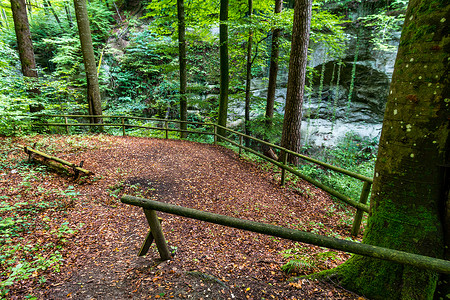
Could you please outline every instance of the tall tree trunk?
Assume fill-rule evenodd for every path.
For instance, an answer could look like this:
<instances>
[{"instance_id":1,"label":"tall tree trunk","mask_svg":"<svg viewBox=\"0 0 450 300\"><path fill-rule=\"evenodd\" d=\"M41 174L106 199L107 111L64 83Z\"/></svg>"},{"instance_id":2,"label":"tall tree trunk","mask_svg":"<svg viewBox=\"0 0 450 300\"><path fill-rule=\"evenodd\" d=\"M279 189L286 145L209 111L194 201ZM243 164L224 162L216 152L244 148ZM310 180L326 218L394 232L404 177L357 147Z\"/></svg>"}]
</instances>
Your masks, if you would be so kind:
<instances>
[{"instance_id":1,"label":"tall tree trunk","mask_svg":"<svg viewBox=\"0 0 450 300\"><path fill-rule=\"evenodd\" d=\"M89 115L102 115L102 111L100 95L98 78L97 76L96 65L91 34L88 17L86 1L84 0L74 0L74 4L77 22L81 45L87 80L87 96L89 111ZM102 118L91 118L91 123L102 123Z\"/></svg>"},{"instance_id":2,"label":"tall tree trunk","mask_svg":"<svg viewBox=\"0 0 450 300\"><path fill-rule=\"evenodd\" d=\"M177 0L178 18L178 22L179 56L180 78L180 117L181 121L187 121L187 104L186 93L187 85L186 62L186 50L185 27L185 17L184 4L183 0ZM180 126L181 130L187 130L187 123L181 123ZM182 132L181 135L182 138L186 138L187 134L186 132Z\"/></svg>"},{"instance_id":3,"label":"tall tree trunk","mask_svg":"<svg viewBox=\"0 0 450 300\"><path fill-rule=\"evenodd\" d=\"M411 0L407 11L385 113L376 166L371 201L371 213L363 241L365 243L440 258L444 256L443 223L448 197L443 197L443 190L448 189L443 170L450 165L450 99L449 29L450 1L441 1ZM336 269L326 272L328 276L336 276L342 285L372 299L432 299L438 279L438 274L430 271L354 255L350 260Z\"/></svg>"},{"instance_id":4,"label":"tall tree trunk","mask_svg":"<svg viewBox=\"0 0 450 300\"><path fill-rule=\"evenodd\" d=\"M17 40L19 56L20 58L22 70L23 75L27 77L33 77L37 78L38 74L36 68L34 52L31 37L28 20L27 13L26 4L25 0L11 0L11 8L13 16L14 26Z\"/></svg>"},{"instance_id":5,"label":"tall tree trunk","mask_svg":"<svg viewBox=\"0 0 450 300\"><path fill-rule=\"evenodd\" d=\"M274 106L276 87L277 75L278 71L279 49L279 41L281 34L282 28L274 28L272 31L272 37L271 54L269 72L269 76L268 89L266 103L266 114L265 114L267 126L269 130L272 124L272 120L274 115ZM283 0L275 0L275 14L279 14L282 10Z\"/></svg>"},{"instance_id":6,"label":"tall tree trunk","mask_svg":"<svg viewBox=\"0 0 450 300\"><path fill-rule=\"evenodd\" d=\"M11 0L11 7L18 48L19 56L21 64L22 73L24 77L34 78L33 80L37 81L38 75L35 59L34 52L28 20L26 4L25 0ZM33 103L29 105L30 112L38 112L44 109L43 103ZM29 97L32 98L40 94L39 88L35 87L28 90Z\"/></svg>"},{"instance_id":7,"label":"tall tree trunk","mask_svg":"<svg viewBox=\"0 0 450 300\"><path fill-rule=\"evenodd\" d=\"M307 56L309 41L312 4L312 0L296 0L294 11L294 18L290 59L289 66L288 81L283 129L282 133L281 146L285 148L296 152L300 151L301 146L300 139L300 134L302 114L302 108L306 75ZM298 157L290 156L288 161L295 164L298 163Z\"/></svg>"},{"instance_id":8,"label":"tall tree trunk","mask_svg":"<svg viewBox=\"0 0 450 300\"><path fill-rule=\"evenodd\" d=\"M226 126L227 120L228 100L229 78L229 72L228 49L228 6L229 0L220 0L220 25L219 29L220 31L219 35L220 39L220 94L219 107L218 124L222 126ZM219 128L218 134L225 135L225 131Z\"/></svg>"},{"instance_id":9,"label":"tall tree trunk","mask_svg":"<svg viewBox=\"0 0 450 300\"><path fill-rule=\"evenodd\" d=\"M250 135L249 124L250 126L250 89L252 76L251 72L252 66L252 51L253 35L252 22L253 4L253 0L248 0L248 17L250 26L249 33L247 48L247 60L246 77L245 100L245 121L244 126L246 135ZM250 146L250 142L249 138L245 138L245 143L248 148Z\"/></svg>"}]
</instances>

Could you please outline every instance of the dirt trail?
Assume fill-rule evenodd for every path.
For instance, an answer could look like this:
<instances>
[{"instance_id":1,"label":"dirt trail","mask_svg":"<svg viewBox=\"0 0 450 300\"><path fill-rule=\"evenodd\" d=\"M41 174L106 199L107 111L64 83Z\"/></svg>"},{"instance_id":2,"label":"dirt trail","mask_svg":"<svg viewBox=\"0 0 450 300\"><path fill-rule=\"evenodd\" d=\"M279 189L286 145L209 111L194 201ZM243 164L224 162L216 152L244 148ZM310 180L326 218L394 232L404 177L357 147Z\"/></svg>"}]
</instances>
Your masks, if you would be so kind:
<instances>
[{"instance_id":1,"label":"dirt trail","mask_svg":"<svg viewBox=\"0 0 450 300\"><path fill-rule=\"evenodd\" d=\"M279 252L293 247L302 248L307 256L328 250L306 245L297 245L288 241L161 213L157 214L164 219L163 228L168 244L175 253L174 258L167 262L159 262L156 247L152 246L146 257L137 257L137 253L148 229L142 209L122 204L117 199L125 193L206 211L303 230L314 230L320 233L334 232L348 237L349 228L344 226L338 215L327 213L327 207L336 206L332 200L322 192L312 187L307 187L315 197L305 197L289 188L281 188L271 172L263 171L253 164L238 158L234 152L218 146L183 141L125 137L109 137L104 142L98 140L86 150L70 152L68 147L58 155L70 161L84 160L84 168L95 171L95 179L77 182L76 189L80 194L67 219L74 224L85 224L73 238L70 252L60 275L52 281L48 289L41 292L41 297L47 299L129 299L166 298L185 299L358 299L357 295L325 283L304 281L288 282L288 276L279 268L288 260ZM336 252L334 258L311 267L316 270L335 266L349 255Z\"/></svg>"}]
</instances>

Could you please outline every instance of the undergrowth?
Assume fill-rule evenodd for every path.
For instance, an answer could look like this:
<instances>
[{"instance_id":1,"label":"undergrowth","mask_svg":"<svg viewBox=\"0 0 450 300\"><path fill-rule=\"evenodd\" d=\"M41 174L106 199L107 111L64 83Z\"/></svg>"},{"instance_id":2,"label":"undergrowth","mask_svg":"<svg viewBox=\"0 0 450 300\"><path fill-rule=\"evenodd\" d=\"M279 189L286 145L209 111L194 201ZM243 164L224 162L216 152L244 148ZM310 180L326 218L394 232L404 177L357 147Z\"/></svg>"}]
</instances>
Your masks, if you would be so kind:
<instances>
[{"instance_id":1,"label":"undergrowth","mask_svg":"<svg viewBox=\"0 0 450 300\"><path fill-rule=\"evenodd\" d=\"M69 240L83 224L73 226L65 219L67 210L73 207L78 195L73 186L68 186L62 190L51 187L47 187L49 174L46 167L29 164L18 156L14 148L12 139L2 139L0 143L1 162L0 167L0 298L9 298L13 296L12 292L19 290L30 284L44 285L51 274L58 273L63 262L65 247ZM35 299L34 295L29 294L26 298Z\"/></svg>"},{"instance_id":2,"label":"undergrowth","mask_svg":"<svg viewBox=\"0 0 450 300\"><path fill-rule=\"evenodd\" d=\"M341 262L342 258L340 257L338 252L334 251L328 251L311 253L310 249L306 246L299 243L295 243L295 247L281 251L281 253L284 257L289 259L289 261L281 267L283 271L291 275L297 275L306 274L330 267L337 263Z\"/></svg>"}]
</instances>

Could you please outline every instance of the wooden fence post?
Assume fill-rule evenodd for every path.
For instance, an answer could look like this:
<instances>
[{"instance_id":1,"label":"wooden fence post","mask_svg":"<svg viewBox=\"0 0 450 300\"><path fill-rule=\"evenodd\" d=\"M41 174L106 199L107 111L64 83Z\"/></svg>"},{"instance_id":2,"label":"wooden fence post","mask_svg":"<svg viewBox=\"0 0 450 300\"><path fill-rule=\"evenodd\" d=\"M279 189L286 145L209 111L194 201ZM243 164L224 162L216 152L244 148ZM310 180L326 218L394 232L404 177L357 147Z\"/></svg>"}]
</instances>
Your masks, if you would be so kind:
<instances>
[{"instance_id":1,"label":"wooden fence post","mask_svg":"<svg viewBox=\"0 0 450 300\"><path fill-rule=\"evenodd\" d=\"M126 134L125 129L125 122L123 116L121 119L122 126L123 136L127 135Z\"/></svg>"},{"instance_id":2,"label":"wooden fence post","mask_svg":"<svg viewBox=\"0 0 450 300\"><path fill-rule=\"evenodd\" d=\"M169 121L165 120L165 138L168 139L168 122Z\"/></svg>"},{"instance_id":3,"label":"wooden fence post","mask_svg":"<svg viewBox=\"0 0 450 300\"><path fill-rule=\"evenodd\" d=\"M214 127L214 145L217 145L217 126L214 124L213 123Z\"/></svg>"},{"instance_id":4,"label":"wooden fence post","mask_svg":"<svg viewBox=\"0 0 450 300\"><path fill-rule=\"evenodd\" d=\"M354 220L351 233L353 236L357 236L359 234L362 217L364 212L360 209L357 209ZM365 204L367 203L368 198L371 188L371 183L366 181L364 183L360 197L360 203Z\"/></svg>"},{"instance_id":5,"label":"wooden fence post","mask_svg":"<svg viewBox=\"0 0 450 300\"><path fill-rule=\"evenodd\" d=\"M69 128L68 121L67 117L64 117L66 126L66 134L70 135L69 134Z\"/></svg>"},{"instance_id":6,"label":"wooden fence post","mask_svg":"<svg viewBox=\"0 0 450 300\"><path fill-rule=\"evenodd\" d=\"M285 185L286 171L283 167L281 170L281 186L283 186ZM286 166L287 163L288 153L287 153L283 151L282 156L283 165Z\"/></svg>"},{"instance_id":7,"label":"wooden fence post","mask_svg":"<svg viewBox=\"0 0 450 300\"><path fill-rule=\"evenodd\" d=\"M165 239L162 230L162 228L155 211L153 210L145 209L144 207L144 212L146 217L156 244L161 258L163 260L169 260L171 257L171 255Z\"/></svg>"},{"instance_id":8,"label":"wooden fence post","mask_svg":"<svg viewBox=\"0 0 450 300\"><path fill-rule=\"evenodd\" d=\"M243 136L241 135L239 135L239 146L240 144L239 151L239 159L241 156L242 152L242 148L241 148L243 141Z\"/></svg>"}]
</instances>

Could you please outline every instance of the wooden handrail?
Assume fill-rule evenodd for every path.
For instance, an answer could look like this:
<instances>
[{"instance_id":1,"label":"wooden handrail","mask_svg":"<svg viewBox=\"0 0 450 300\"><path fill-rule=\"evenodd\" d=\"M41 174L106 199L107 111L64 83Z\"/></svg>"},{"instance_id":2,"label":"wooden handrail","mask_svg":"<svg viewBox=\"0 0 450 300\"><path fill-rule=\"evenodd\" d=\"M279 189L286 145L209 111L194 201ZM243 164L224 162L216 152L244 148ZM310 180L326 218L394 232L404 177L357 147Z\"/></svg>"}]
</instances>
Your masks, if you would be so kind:
<instances>
[{"instance_id":1,"label":"wooden handrail","mask_svg":"<svg viewBox=\"0 0 450 300\"><path fill-rule=\"evenodd\" d=\"M419 268L426 269L441 273L450 274L450 261L396 250L372 245L319 235L308 232L286 228L278 226L246 220L184 207L156 201L148 199L124 195L121 199L122 203L141 207L145 209L159 211L185 217L245 230L282 238L311 244L323 247L334 249L402 264L412 265Z\"/></svg>"},{"instance_id":2,"label":"wooden handrail","mask_svg":"<svg viewBox=\"0 0 450 300\"><path fill-rule=\"evenodd\" d=\"M243 149L256 155L262 157L273 164L296 175L297 176L309 182L332 195L352 206L361 210L368 213L370 210L369 206L353 200L350 197L346 196L339 192L329 187L310 177L305 175L298 171L284 164L273 159L269 158L258 152L252 149L248 148L244 146L241 146ZM239 144L225 137L219 136L222 139L236 146L239 146Z\"/></svg>"},{"instance_id":3,"label":"wooden handrail","mask_svg":"<svg viewBox=\"0 0 450 300\"><path fill-rule=\"evenodd\" d=\"M341 173L360 180L368 182L373 183L373 178L371 178L358 174L354 172L343 169L320 161L298 153L284 148L280 146L255 138L233 130L227 128L220 125L215 125L218 127L243 137L248 138L268 146L278 149L282 151L298 157L324 167L331 170ZM220 136L221 139L225 137Z\"/></svg>"}]
</instances>

